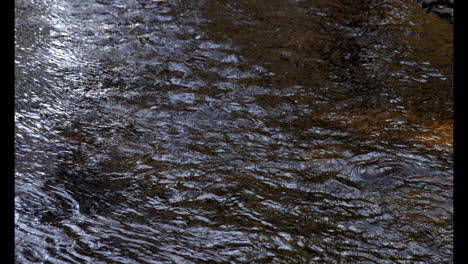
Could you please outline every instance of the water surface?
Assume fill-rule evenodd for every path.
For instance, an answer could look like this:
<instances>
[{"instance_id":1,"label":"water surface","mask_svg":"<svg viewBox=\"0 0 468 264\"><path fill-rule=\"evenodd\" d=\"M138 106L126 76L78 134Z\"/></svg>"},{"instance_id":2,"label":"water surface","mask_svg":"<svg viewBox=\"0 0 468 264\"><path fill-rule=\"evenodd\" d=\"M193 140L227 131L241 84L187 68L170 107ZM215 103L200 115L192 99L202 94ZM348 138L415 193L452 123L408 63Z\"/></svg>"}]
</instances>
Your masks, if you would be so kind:
<instances>
[{"instance_id":1,"label":"water surface","mask_svg":"<svg viewBox=\"0 0 468 264\"><path fill-rule=\"evenodd\" d=\"M425 13L412 1L336 0L320 1L280 0L270 1L248 0L167 0L16 0L15 47L16 161L15 194L15 256L18 263L452 263L453 241L452 30L451 25L434 15Z\"/></svg>"}]
</instances>

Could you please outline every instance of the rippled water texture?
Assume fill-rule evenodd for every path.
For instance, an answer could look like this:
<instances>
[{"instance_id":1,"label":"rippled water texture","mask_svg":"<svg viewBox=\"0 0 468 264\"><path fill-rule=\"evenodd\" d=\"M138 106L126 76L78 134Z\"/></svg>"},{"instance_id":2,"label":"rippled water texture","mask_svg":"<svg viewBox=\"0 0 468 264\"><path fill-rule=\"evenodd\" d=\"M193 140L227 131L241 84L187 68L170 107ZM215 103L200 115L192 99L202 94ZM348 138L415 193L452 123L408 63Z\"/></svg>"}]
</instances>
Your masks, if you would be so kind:
<instances>
[{"instance_id":1,"label":"rippled water texture","mask_svg":"<svg viewBox=\"0 0 468 264\"><path fill-rule=\"evenodd\" d=\"M15 255L17 263L395 263L451 263L453 259L452 150L452 29L450 23L424 11L410 0L329 0L325 1L275 0L209 0L199 1L177 0L16 0L16 61L15 65L16 99Z\"/></svg>"}]
</instances>

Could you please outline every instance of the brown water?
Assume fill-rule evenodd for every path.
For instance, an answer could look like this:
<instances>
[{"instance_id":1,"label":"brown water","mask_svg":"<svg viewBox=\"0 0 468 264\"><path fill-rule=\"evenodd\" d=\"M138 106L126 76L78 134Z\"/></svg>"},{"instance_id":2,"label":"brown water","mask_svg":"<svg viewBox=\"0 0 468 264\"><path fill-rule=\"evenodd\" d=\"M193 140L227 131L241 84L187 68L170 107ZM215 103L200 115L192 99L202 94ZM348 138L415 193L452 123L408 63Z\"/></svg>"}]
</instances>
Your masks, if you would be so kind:
<instances>
[{"instance_id":1,"label":"brown water","mask_svg":"<svg viewBox=\"0 0 468 264\"><path fill-rule=\"evenodd\" d=\"M16 0L16 116L16 211L16 263L438 263L453 262L452 49L452 29L450 24L434 15L424 13L416 3L404 0L334 0L320 1L280 0L270 1L248 0L172 0Z\"/></svg>"}]
</instances>

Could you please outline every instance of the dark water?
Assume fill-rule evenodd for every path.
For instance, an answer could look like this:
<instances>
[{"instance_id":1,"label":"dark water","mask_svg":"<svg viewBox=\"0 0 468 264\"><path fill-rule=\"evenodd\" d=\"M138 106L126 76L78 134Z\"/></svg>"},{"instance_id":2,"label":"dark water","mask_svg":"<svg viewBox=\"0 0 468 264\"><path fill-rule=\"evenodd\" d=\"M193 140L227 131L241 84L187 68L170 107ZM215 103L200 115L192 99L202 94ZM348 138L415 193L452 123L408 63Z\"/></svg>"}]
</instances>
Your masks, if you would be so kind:
<instances>
[{"instance_id":1,"label":"dark water","mask_svg":"<svg viewBox=\"0 0 468 264\"><path fill-rule=\"evenodd\" d=\"M452 29L450 24L434 15L424 13L416 3L404 0L335 0L319 1L199 0L16 0L16 176L15 180L16 234L16 263L451 263L453 259L452 150Z\"/></svg>"}]
</instances>

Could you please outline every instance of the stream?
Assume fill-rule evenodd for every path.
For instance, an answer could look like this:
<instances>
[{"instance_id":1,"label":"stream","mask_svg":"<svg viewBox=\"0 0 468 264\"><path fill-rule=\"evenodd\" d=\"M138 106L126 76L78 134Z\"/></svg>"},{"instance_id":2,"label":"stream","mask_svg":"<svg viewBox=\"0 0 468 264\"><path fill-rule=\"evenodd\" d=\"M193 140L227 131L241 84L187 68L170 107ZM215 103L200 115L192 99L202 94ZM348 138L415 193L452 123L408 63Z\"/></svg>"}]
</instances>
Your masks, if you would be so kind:
<instances>
[{"instance_id":1,"label":"stream","mask_svg":"<svg viewBox=\"0 0 468 264\"><path fill-rule=\"evenodd\" d=\"M430 263L453 263L453 27L435 14L425 13L417 3L409 0L274 0L15 0L15 263L126 263L211 263Z\"/></svg>"}]
</instances>

